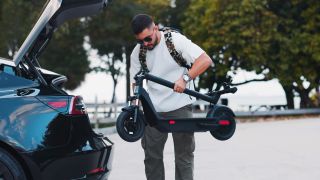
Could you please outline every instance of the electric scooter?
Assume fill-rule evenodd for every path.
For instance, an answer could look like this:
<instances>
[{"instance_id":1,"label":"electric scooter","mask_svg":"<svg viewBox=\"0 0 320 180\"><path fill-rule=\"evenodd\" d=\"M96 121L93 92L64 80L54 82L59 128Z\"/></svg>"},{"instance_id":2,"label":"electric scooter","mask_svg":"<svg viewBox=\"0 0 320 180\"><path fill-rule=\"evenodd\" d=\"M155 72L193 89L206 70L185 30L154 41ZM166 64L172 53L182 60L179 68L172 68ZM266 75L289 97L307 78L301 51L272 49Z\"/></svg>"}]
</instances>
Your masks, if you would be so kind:
<instances>
[{"instance_id":1,"label":"electric scooter","mask_svg":"<svg viewBox=\"0 0 320 180\"><path fill-rule=\"evenodd\" d=\"M206 117L198 118L182 118L169 119L161 117L155 110L148 93L143 87L143 80L151 81L162 85L172 89L174 88L174 83L168 81L150 74L144 70L140 70L135 76L134 78L136 82L133 96L129 97L129 105L123 108L117 119L116 128L119 135L122 139L128 142L134 142L138 140L143 136L145 127L147 125L154 127L161 132L203 132L210 131L211 135L215 138L222 141L227 140L233 136L236 128L235 114L231 109L226 106L216 104L222 94L231 93L235 93L237 90L236 86L231 88L229 84L224 83L224 89L219 91L213 91L203 94L186 88L182 93L201 99L210 103L209 110ZM142 107L143 111L141 109L141 103Z\"/></svg>"}]
</instances>

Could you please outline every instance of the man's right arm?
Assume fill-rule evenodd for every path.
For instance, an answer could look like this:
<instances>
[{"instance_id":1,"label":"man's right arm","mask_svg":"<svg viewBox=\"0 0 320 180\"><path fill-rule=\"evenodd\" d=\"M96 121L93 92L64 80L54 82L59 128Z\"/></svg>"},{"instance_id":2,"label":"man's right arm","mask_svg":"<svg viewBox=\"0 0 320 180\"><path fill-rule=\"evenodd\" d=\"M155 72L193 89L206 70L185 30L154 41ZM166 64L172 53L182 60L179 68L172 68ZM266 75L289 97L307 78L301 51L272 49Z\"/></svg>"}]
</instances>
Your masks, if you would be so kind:
<instances>
[{"instance_id":1,"label":"man's right arm","mask_svg":"<svg viewBox=\"0 0 320 180\"><path fill-rule=\"evenodd\" d=\"M134 77L139 71L141 67L141 65L139 61L139 51L140 47L138 44L133 50L130 57L130 65L131 63L129 71L130 75L130 80L132 88L132 92L134 91L135 83Z\"/></svg>"}]
</instances>

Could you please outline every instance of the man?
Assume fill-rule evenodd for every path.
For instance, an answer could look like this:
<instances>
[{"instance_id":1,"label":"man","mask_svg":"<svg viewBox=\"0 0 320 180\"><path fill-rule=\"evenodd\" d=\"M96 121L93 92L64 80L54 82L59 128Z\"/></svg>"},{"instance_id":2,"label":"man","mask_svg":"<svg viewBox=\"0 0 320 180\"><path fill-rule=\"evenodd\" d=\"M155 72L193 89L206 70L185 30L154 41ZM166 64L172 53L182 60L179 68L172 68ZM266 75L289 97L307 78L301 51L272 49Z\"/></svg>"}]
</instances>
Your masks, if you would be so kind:
<instances>
[{"instance_id":1,"label":"man","mask_svg":"<svg viewBox=\"0 0 320 180\"><path fill-rule=\"evenodd\" d=\"M189 70L179 65L170 53L167 46L164 32L160 31L158 27L150 16L145 14L139 14L134 17L131 24L133 31L138 42L131 55L130 77L134 88L134 75L144 66L141 62L141 48L145 47L146 51L145 56L145 64L150 74L154 75L175 83L174 90L153 82L147 82L148 92L156 111L162 116L167 118L188 117L192 117L192 113L191 104L196 100L188 95L182 93L186 87L193 89L192 81L191 80L195 78L205 71L212 63L210 57L199 47L184 36L176 32L171 32L172 40L175 49L183 58L189 64L193 64L191 69ZM163 157L163 151L168 135L167 133L162 133L153 127L147 126L141 143L145 153L145 172L148 180L165 180L165 175ZM172 133L174 143L175 159L175 180L193 180L194 156L195 145L194 138L194 133Z\"/></svg>"}]
</instances>

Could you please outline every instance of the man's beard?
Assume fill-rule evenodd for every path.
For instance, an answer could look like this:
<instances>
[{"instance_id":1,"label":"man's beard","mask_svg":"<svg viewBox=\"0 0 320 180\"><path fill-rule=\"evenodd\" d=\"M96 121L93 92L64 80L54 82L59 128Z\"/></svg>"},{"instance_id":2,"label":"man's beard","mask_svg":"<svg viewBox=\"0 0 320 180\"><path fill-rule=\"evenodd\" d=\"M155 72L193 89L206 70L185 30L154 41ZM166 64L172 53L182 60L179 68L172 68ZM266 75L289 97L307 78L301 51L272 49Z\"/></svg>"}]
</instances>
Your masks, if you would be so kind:
<instances>
[{"instance_id":1,"label":"man's beard","mask_svg":"<svg viewBox=\"0 0 320 180\"><path fill-rule=\"evenodd\" d=\"M158 37L156 36L155 42L153 46L151 47L147 46L148 51L149 50L153 50L158 44Z\"/></svg>"}]
</instances>

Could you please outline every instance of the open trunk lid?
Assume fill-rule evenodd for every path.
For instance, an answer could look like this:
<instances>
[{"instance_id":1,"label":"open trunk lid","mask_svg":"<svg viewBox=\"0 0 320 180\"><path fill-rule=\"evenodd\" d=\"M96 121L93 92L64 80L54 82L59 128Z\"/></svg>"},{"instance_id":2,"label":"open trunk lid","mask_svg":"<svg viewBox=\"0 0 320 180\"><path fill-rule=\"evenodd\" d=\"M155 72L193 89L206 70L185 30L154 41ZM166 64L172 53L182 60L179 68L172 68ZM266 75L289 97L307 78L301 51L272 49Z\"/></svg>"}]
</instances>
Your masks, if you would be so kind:
<instances>
[{"instance_id":1,"label":"open trunk lid","mask_svg":"<svg viewBox=\"0 0 320 180\"><path fill-rule=\"evenodd\" d=\"M38 55L43 49L48 42L51 37L53 33L61 24L67 20L91 15L100 12L107 4L109 0L49 0L46 5L40 17L35 25L29 34L16 55L13 60L16 66L27 56L32 59Z\"/></svg>"},{"instance_id":2,"label":"open trunk lid","mask_svg":"<svg viewBox=\"0 0 320 180\"><path fill-rule=\"evenodd\" d=\"M48 0L42 12L40 17L15 56L13 60L16 67L21 63L28 64L26 65L30 68L26 69L38 78L40 83L47 86L48 84L41 71L39 64L37 59L41 53L45 48L52 36L55 30L63 23L67 20L91 15L100 12L107 4L109 0ZM61 77L57 83L59 85L61 80L61 82L66 80L65 77Z\"/></svg>"}]
</instances>

